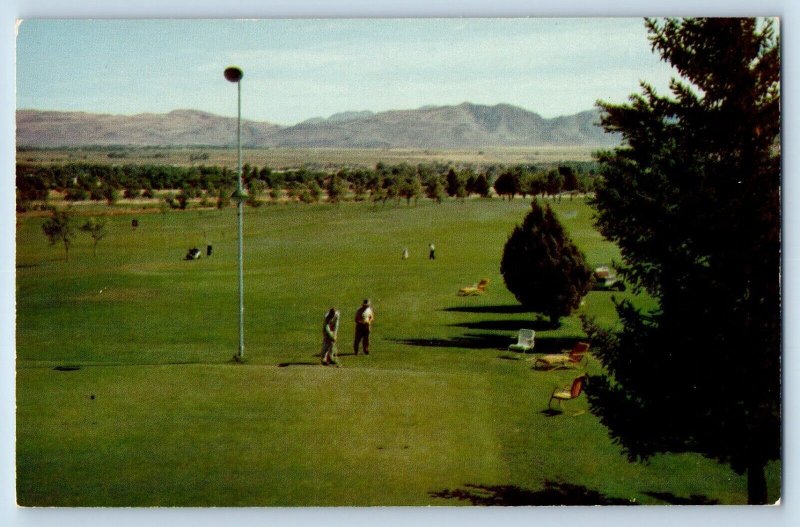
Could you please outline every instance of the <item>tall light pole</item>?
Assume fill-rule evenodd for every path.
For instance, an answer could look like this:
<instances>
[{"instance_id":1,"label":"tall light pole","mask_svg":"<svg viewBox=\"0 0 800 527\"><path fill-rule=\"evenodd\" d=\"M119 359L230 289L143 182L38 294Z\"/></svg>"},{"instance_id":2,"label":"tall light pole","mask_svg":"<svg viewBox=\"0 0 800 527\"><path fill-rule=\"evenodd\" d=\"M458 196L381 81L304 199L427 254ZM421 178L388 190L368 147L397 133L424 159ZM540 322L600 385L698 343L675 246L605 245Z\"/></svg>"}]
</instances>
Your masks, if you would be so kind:
<instances>
[{"instance_id":1,"label":"tall light pole","mask_svg":"<svg viewBox=\"0 0 800 527\"><path fill-rule=\"evenodd\" d=\"M237 204L238 230L238 269L239 291L239 346L237 358L241 362L244 358L244 294L243 271L243 206L247 196L242 187L242 165L241 142L241 81L243 74L241 69L231 65L223 71L226 80L237 84L238 99L237 106L237 187L231 197Z\"/></svg>"}]
</instances>

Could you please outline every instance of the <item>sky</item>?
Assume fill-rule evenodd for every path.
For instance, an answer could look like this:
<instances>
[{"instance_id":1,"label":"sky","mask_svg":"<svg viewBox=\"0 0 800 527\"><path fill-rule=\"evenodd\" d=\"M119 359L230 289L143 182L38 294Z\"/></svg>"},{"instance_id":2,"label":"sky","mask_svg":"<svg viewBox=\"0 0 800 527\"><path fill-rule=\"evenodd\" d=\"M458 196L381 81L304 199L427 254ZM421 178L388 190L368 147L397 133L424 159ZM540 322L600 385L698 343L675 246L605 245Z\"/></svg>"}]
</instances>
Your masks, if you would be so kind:
<instances>
[{"instance_id":1,"label":"sky","mask_svg":"<svg viewBox=\"0 0 800 527\"><path fill-rule=\"evenodd\" d=\"M194 109L227 116L236 116L235 87L225 81L221 72L229 65L242 67L242 118L288 125L345 111L412 109L427 105L453 105L465 102L489 105L509 103L550 118L591 109L598 99L622 103L645 80L664 92L674 71L652 52L642 18L513 18L174 20L23 20L17 30L17 108L122 114L163 113L178 109Z\"/></svg>"}]
</instances>

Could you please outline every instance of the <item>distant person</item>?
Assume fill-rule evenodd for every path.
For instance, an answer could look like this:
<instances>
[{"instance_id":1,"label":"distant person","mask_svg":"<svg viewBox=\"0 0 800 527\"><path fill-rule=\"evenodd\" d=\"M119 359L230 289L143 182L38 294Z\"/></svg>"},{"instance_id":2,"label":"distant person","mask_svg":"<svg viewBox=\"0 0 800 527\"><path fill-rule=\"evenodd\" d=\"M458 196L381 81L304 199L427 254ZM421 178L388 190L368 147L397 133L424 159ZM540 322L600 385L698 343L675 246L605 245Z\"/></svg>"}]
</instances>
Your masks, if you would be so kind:
<instances>
[{"instance_id":1,"label":"distant person","mask_svg":"<svg viewBox=\"0 0 800 527\"><path fill-rule=\"evenodd\" d=\"M403 249L402 254L402 258L403 260L407 260L409 257L409 251L407 247Z\"/></svg>"},{"instance_id":2,"label":"distant person","mask_svg":"<svg viewBox=\"0 0 800 527\"><path fill-rule=\"evenodd\" d=\"M138 219L133 218L131 222L132 229L134 229L135 230L138 226L139 224Z\"/></svg>"},{"instance_id":3,"label":"distant person","mask_svg":"<svg viewBox=\"0 0 800 527\"><path fill-rule=\"evenodd\" d=\"M211 256L213 251L213 248L211 244L207 245L207 256Z\"/></svg>"},{"instance_id":4,"label":"distant person","mask_svg":"<svg viewBox=\"0 0 800 527\"><path fill-rule=\"evenodd\" d=\"M323 337L321 354L322 358L321 360L323 365L327 365L334 364L338 366L338 353L336 344L340 313L332 307L327 314L324 321L323 330Z\"/></svg>"},{"instance_id":5,"label":"distant person","mask_svg":"<svg viewBox=\"0 0 800 527\"><path fill-rule=\"evenodd\" d=\"M429 258L430 260L434 260L435 258L435 245L432 243L430 243L429 246Z\"/></svg>"},{"instance_id":6,"label":"distant person","mask_svg":"<svg viewBox=\"0 0 800 527\"><path fill-rule=\"evenodd\" d=\"M355 327L354 354L358 356L359 344L363 341L363 349L364 355L369 355L369 338L371 330L371 325L374 319L374 313L369 299L365 299L360 307L355 314Z\"/></svg>"}]
</instances>

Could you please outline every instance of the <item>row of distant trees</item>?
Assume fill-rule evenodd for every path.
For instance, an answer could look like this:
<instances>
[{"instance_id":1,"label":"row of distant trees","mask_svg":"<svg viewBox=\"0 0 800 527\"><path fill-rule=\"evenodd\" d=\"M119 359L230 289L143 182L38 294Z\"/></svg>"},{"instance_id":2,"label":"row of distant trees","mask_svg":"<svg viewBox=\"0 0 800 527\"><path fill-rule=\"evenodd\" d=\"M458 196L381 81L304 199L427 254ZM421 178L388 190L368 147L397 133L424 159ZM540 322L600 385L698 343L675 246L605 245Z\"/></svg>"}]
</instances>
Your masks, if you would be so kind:
<instances>
[{"instance_id":1,"label":"row of distant trees","mask_svg":"<svg viewBox=\"0 0 800 527\"><path fill-rule=\"evenodd\" d=\"M423 197L440 202L449 197L462 199L474 195L488 198L493 190L502 197L555 194L563 192L585 192L593 190L595 175L592 163L571 163L548 169L530 165L505 166L495 165L479 169L442 164L419 164L415 166L405 163L390 166L380 162L373 168L343 168L333 172L303 167L297 169L277 171L272 168L243 165L243 182L250 196L249 205L258 206L265 198L307 202L352 200L381 202L406 200L408 204ZM51 191L61 192L68 201L96 200L112 204L122 199L153 199L160 190L166 204L175 208L184 208L191 199L215 200L219 207L225 206L236 183L236 172L225 167L213 166L184 167L165 165L111 165L74 163L48 166L18 164L16 180L18 210L23 211L31 207L31 202L45 202Z\"/></svg>"}]
</instances>

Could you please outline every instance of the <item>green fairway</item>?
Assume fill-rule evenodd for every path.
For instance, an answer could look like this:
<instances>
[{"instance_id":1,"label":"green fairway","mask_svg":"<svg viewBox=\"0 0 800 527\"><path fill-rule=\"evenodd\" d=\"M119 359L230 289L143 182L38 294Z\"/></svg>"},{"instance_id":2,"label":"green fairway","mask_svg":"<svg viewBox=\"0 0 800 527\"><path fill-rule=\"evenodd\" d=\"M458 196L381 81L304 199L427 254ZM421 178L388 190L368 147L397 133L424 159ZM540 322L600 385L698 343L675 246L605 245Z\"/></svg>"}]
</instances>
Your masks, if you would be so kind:
<instances>
[{"instance_id":1,"label":"green fairway","mask_svg":"<svg viewBox=\"0 0 800 527\"><path fill-rule=\"evenodd\" d=\"M616 322L610 292L590 292L579 312L554 329L522 309L504 286L498 266L507 236L529 209L529 201L472 200L397 206L362 203L264 206L245 210L245 364L231 361L238 348L238 298L235 209L139 214L139 228L131 229L131 215L107 215L108 236L99 242L95 258L89 236L79 232L66 263L62 246L49 246L41 230L42 216L17 217L17 483L19 504L44 506L431 505L585 503L746 503L746 478L698 455L661 455L647 464L629 463L581 398L565 403L563 415L544 412L552 389L575 378L576 370L534 371L531 363L505 350L521 327L537 330L536 352L565 350L583 335L577 314L586 313L607 326ZM551 204L592 267L613 262L620 254L593 229L591 210L580 198ZM352 356L353 314L364 298L371 298L376 313L370 356ZM319 365L323 316L332 305L342 312L339 334L340 369ZM770 501L780 497L780 463L768 467ZM459 298L457 290L489 278L486 295ZM200 247L204 256L195 262L182 260L189 247ZM436 260L428 260L428 243L436 244ZM613 294L652 305L629 292ZM213 256L205 257L206 244L213 244ZM77 228L86 218L74 216ZM404 246L411 258L401 259Z\"/></svg>"}]
</instances>

